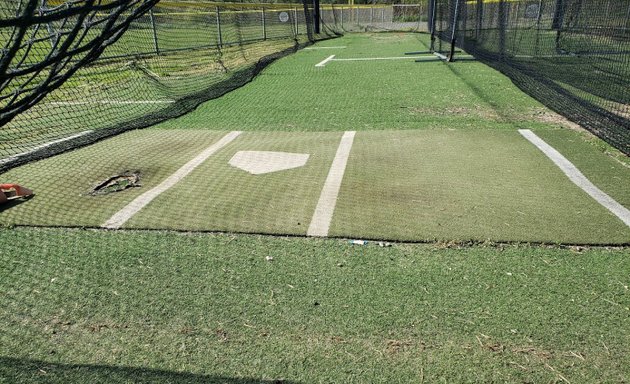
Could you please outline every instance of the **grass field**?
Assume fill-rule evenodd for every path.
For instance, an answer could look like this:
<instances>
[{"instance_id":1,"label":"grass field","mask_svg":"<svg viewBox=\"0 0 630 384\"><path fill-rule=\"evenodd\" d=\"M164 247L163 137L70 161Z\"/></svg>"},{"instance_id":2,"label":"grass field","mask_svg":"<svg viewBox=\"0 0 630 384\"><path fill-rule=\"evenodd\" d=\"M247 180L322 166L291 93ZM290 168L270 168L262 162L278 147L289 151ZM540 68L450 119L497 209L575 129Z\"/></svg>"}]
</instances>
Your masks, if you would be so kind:
<instances>
[{"instance_id":1,"label":"grass field","mask_svg":"<svg viewBox=\"0 0 630 384\"><path fill-rule=\"evenodd\" d=\"M517 131L529 128L574 164L589 180L624 207L630 207L630 163L626 157L565 121L517 89L506 77L478 62L414 62L413 58L388 60L425 46L429 38L421 34L353 34L316 45L275 62L244 87L203 104L192 113L145 130L132 131L71 152L10 170L0 178L32 187L36 197L0 210L0 382L207 382L228 383L281 382L624 382L630 375L629 227L568 179L556 165ZM328 234L334 240L304 237L336 166L345 133L356 131L341 179ZM241 132L136 213L117 231L98 229L113 215L157 188L199 154L235 131ZM309 156L304 166L255 176L231 165L231 159L241 151L269 151ZM139 172L142 186L106 195L89 194L100 181L128 171ZM346 238L396 241L391 247L349 245ZM332 54L336 56L323 67L314 67Z\"/></svg>"},{"instance_id":2,"label":"grass field","mask_svg":"<svg viewBox=\"0 0 630 384\"><path fill-rule=\"evenodd\" d=\"M8 382L225 383L281 382L292 383L341 382L623 382L630 374L630 338L627 249L568 249L514 246L449 249L439 245L396 245L390 248L352 246L342 241L247 236L47 229L0 230L2 298L0 309L0 376Z\"/></svg>"}]
</instances>

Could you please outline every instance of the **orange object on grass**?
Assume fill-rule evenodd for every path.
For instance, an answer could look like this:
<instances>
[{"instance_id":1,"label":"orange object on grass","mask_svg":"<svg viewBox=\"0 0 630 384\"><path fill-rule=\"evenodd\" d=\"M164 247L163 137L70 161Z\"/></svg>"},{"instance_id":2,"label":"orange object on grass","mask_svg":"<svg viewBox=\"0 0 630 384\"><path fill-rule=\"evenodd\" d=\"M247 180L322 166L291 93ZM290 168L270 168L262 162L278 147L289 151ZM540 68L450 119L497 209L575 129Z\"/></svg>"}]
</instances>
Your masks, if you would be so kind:
<instances>
[{"instance_id":1,"label":"orange object on grass","mask_svg":"<svg viewBox=\"0 0 630 384\"><path fill-rule=\"evenodd\" d=\"M17 184L0 184L0 203L3 203L9 200L26 197L29 197L33 195L33 191L27 188L21 186Z\"/></svg>"}]
</instances>

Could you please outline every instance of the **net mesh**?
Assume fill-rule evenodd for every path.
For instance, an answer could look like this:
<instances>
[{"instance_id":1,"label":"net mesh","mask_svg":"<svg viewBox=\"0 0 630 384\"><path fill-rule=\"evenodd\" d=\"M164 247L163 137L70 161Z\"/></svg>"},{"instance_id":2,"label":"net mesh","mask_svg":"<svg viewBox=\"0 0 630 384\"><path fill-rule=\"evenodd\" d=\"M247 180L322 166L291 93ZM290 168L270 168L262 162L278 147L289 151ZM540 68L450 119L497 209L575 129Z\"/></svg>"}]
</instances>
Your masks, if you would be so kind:
<instances>
[{"instance_id":1,"label":"net mesh","mask_svg":"<svg viewBox=\"0 0 630 384\"><path fill-rule=\"evenodd\" d=\"M608 142L626 154L630 152L630 1L560 0L519 1L515 0L482 1L437 0L436 25L436 34L439 38L437 50L454 40L456 45L508 75L519 87L545 104ZM458 18L455 18L455 6L459 4Z\"/></svg>"},{"instance_id":2,"label":"net mesh","mask_svg":"<svg viewBox=\"0 0 630 384\"><path fill-rule=\"evenodd\" d=\"M0 97L0 171L39 158L45 157L131 129L144 127L190 111L202 102L217 97L250 81L262 68L275 59L292 52L313 40L312 21L309 8L301 4L245 4L195 3L180 1L162 2L156 5L157 1L40 1L5 2L0 8L3 18L0 27L0 42L2 46Z\"/></svg>"}]
</instances>

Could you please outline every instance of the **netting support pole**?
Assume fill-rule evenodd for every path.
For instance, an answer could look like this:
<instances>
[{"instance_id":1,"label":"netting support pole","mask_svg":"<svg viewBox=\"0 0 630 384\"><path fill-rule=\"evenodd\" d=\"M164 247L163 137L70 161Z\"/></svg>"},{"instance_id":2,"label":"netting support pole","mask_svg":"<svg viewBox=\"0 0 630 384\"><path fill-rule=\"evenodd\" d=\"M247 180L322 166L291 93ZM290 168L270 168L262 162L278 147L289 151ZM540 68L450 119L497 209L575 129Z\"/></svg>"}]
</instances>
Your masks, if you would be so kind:
<instances>
[{"instance_id":1,"label":"netting support pole","mask_svg":"<svg viewBox=\"0 0 630 384\"><path fill-rule=\"evenodd\" d=\"M383 7L384 8L380 8L382 9L381 16L381 21L383 25L383 29L384 28L385 22L385 8ZM392 8L392 13L393 11L393 6Z\"/></svg>"},{"instance_id":2,"label":"netting support pole","mask_svg":"<svg viewBox=\"0 0 630 384\"><path fill-rule=\"evenodd\" d=\"M475 40L479 40L480 37L483 24L483 0L477 0L476 7L476 21L475 36Z\"/></svg>"},{"instance_id":3,"label":"netting support pole","mask_svg":"<svg viewBox=\"0 0 630 384\"><path fill-rule=\"evenodd\" d=\"M263 40L265 40L267 39L266 22L266 14L265 9L266 8L262 7L262 24L263 36Z\"/></svg>"},{"instance_id":4,"label":"netting support pole","mask_svg":"<svg viewBox=\"0 0 630 384\"><path fill-rule=\"evenodd\" d=\"M314 33L319 35L321 31L320 22L321 15L320 14L320 0L313 0L314 14Z\"/></svg>"},{"instance_id":5,"label":"netting support pole","mask_svg":"<svg viewBox=\"0 0 630 384\"><path fill-rule=\"evenodd\" d=\"M343 31L344 17L344 9L342 5L341 10L341 15L340 20L341 24L341 28Z\"/></svg>"},{"instance_id":6,"label":"netting support pole","mask_svg":"<svg viewBox=\"0 0 630 384\"><path fill-rule=\"evenodd\" d=\"M554 14L552 25L552 29L556 30L555 46L556 52L560 51L560 47L561 33L563 26L565 13L564 4L563 0L556 0L556 8Z\"/></svg>"},{"instance_id":7,"label":"netting support pole","mask_svg":"<svg viewBox=\"0 0 630 384\"><path fill-rule=\"evenodd\" d=\"M158 56L160 54L157 31L156 26L155 18L152 9L149 10L149 15L152 28L154 45L155 52Z\"/></svg>"},{"instance_id":8,"label":"netting support pole","mask_svg":"<svg viewBox=\"0 0 630 384\"><path fill-rule=\"evenodd\" d=\"M430 13L429 22L429 29L431 34L430 41L430 51L435 51L435 43L436 35L435 31L436 29L435 25L436 17L436 11L437 5L436 0L429 0L429 15Z\"/></svg>"},{"instance_id":9,"label":"netting support pole","mask_svg":"<svg viewBox=\"0 0 630 384\"><path fill-rule=\"evenodd\" d=\"M454 60L455 48L457 36L459 16L461 11L460 4L460 0L455 0L455 7L454 14L452 22L452 32L450 46L450 52L448 60L449 62L453 62Z\"/></svg>"},{"instance_id":10,"label":"netting support pole","mask_svg":"<svg viewBox=\"0 0 630 384\"><path fill-rule=\"evenodd\" d=\"M537 31L536 35L535 46L535 55L536 57L539 53L540 36L541 30L542 9L543 7L543 0L539 0L537 17L536 26Z\"/></svg>"},{"instance_id":11,"label":"netting support pole","mask_svg":"<svg viewBox=\"0 0 630 384\"><path fill-rule=\"evenodd\" d=\"M374 9L372 5L370 8L370 24L372 27L374 20Z\"/></svg>"},{"instance_id":12,"label":"netting support pole","mask_svg":"<svg viewBox=\"0 0 630 384\"><path fill-rule=\"evenodd\" d=\"M506 5L505 0L499 0L498 10L499 16L498 14L499 20L499 49L500 61L504 61L506 52L506 39L507 17L507 9Z\"/></svg>"},{"instance_id":13,"label":"netting support pole","mask_svg":"<svg viewBox=\"0 0 630 384\"><path fill-rule=\"evenodd\" d=\"M221 23L220 13L220 9L217 5L216 10L216 22L217 28L218 42L219 48L222 48L223 44L222 38Z\"/></svg>"},{"instance_id":14,"label":"netting support pole","mask_svg":"<svg viewBox=\"0 0 630 384\"><path fill-rule=\"evenodd\" d=\"M295 32L296 38L299 34L299 28L298 17L297 8L294 8L294 18L295 28Z\"/></svg>"}]
</instances>

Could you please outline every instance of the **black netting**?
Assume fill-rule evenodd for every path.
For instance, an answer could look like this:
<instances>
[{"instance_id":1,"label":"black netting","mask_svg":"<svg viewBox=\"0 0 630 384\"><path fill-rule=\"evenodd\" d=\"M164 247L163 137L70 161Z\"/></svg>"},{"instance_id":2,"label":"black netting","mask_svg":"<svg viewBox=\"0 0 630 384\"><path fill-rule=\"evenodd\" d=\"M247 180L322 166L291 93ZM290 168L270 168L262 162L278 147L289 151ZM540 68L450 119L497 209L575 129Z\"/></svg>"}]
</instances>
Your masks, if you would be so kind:
<instances>
[{"instance_id":1,"label":"black netting","mask_svg":"<svg viewBox=\"0 0 630 384\"><path fill-rule=\"evenodd\" d=\"M0 68L0 171L131 129L147 126L190 111L202 102L219 96L246 83L272 60L292 52L314 39L310 4L244 4L238 5L179 1L137 0L133 1L93 0L55 1L4 1L0 7L0 42L2 46Z\"/></svg>"},{"instance_id":2,"label":"black netting","mask_svg":"<svg viewBox=\"0 0 630 384\"><path fill-rule=\"evenodd\" d=\"M630 1L568 0L514 0L483 1L436 0L436 50L441 50L454 40L455 44L511 77L519 87L548 106L604 139L625 153L630 155Z\"/></svg>"}]
</instances>

